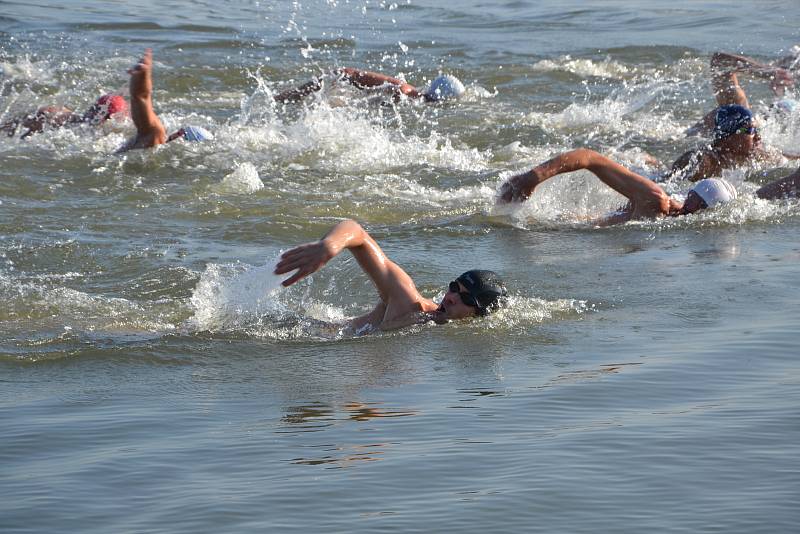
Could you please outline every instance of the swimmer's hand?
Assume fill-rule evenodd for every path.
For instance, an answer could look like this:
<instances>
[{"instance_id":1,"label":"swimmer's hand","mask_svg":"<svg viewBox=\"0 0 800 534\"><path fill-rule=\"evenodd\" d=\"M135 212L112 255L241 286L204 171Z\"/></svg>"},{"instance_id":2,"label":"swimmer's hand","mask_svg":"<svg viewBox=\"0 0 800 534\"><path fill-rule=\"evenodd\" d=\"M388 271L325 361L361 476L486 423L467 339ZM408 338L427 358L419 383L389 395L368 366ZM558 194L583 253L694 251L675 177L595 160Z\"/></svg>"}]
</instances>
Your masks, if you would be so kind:
<instances>
[{"instance_id":1,"label":"swimmer's hand","mask_svg":"<svg viewBox=\"0 0 800 534\"><path fill-rule=\"evenodd\" d=\"M322 268L329 260L333 258L336 254L331 245L324 239L323 240L298 246L282 254L274 272L277 275L285 274L295 270L298 270L292 276L282 282L283 287L287 287L306 277Z\"/></svg>"},{"instance_id":2,"label":"swimmer's hand","mask_svg":"<svg viewBox=\"0 0 800 534\"><path fill-rule=\"evenodd\" d=\"M152 48L146 48L142 57L137 63L127 70L127 73L133 76L142 76L148 72L152 70Z\"/></svg>"},{"instance_id":3,"label":"swimmer's hand","mask_svg":"<svg viewBox=\"0 0 800 534\"><path fill-rule=\"evenodd\" d=\"M501 186L497 202L500 203L523 202L529 198L540 181L534 170L528 172L516 175L512 177Z\"/></svg>"}]
</instances>

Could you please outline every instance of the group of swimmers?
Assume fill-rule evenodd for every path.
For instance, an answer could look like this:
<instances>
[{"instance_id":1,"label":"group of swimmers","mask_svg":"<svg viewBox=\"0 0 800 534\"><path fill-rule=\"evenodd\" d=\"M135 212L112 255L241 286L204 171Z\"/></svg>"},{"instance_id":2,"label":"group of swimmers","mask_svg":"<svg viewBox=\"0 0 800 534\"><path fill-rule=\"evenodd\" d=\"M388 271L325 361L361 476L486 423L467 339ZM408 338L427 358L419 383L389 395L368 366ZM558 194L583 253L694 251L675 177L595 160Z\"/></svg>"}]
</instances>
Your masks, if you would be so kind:
<instances>
[{"instance_id":1,"label":"group of swimmers","mask_svg":"<svg viewBox=\"0 0 800 534\"><path fill-rule=\"evenodd\" d=\"M580 148L560 154L526 172L511 177L499 189L498 203L525 202L541 183L557 175L584 169L594 174L605 184L629 200L624 207L602 220L601 224L616 224L635 219L685 215L722 205L736 198L736 188L719 176L723 170L768 157L762 146L756 121L738 78L742 73L767 80L778 98L775 109L791 112L797 105L795 101L784 97L784 90L794 86L793 73L800 72L800 53L766 64L736 54L716 53L711 60L714 89L718 107L689 130L693 134L710 134L712 141L707 147L685 153L676 160L663 178L696 181L683 202L673 199L655 181L640 175L590 149ZM410 276L387 257L372 237L354 220L346 220L334 226L321 240L296 247L284 253L275 269L277 275L293 273L282 284L288 286L317 271L345 249L349 250L376 287L380 300L372 311L350 321L349 326L356 335L433 321L438 324L474 316L484 316L503 306L507 296L506 286L495 272L484 270L467 271L448 284L443 300L438 304L420 294ZM151 148L180 139L195 142L213 139L213 134L202 127L188 125L168 135L152 104L152 51L147 49L140 61L129 70L130 108L121 95L103 94L84 114L77 114L68 108L49 106L0 125L0 130L13 137L22 127L24 138L49 128L57 128L73 124L98 125L116 115L130 115L137 132L119 151ZM402 80L379 73L343 67L298 87L286 90L273 97L279 103L295 102L323 88L326 82L349 84L360 89L374 89L389 93L396 100L406 98L434 102L459 98L465 91L464 85L453 75L440 75L425 89L420 89ZM762 200L797 196L800 192L800 174L798 170L755 191Z\"/></svg>"}]
</instances>

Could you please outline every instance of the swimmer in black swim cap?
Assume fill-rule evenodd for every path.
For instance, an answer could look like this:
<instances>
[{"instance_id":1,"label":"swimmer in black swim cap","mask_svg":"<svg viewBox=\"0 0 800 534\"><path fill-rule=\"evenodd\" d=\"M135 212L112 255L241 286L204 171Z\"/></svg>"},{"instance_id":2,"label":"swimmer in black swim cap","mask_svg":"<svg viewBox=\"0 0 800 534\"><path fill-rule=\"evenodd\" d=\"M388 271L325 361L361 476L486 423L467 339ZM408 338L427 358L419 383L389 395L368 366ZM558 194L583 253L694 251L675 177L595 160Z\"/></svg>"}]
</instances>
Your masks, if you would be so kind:
<instances>
[{"instance_id":1,"label":"swimmer in black swim cap","mask_svg":"<svg viewBox=\"0 0 800 534\"><path fill-rule=\"evenodd\" d=\"M439 307L439 311L446 311L447 307L457 302L456 297L464 304L475 308L478 316L485 316L502 305L507 293L505 286L497 273L487 270L471 270L462 274L454 281L449 283L448 290Z\"/></svg>"},{"instance_id":2,"label":"swimmer in black swim cap","mask_svg":"<svg viewBox=\"0 0 800 534\"><path fill-rule=\"evenodd\" d=\"M370 278L377 290L380 300L371 312L351 320L348 326L355 334L364 334L379 330L390 330L431 321L441 324L454 320L486 315L505 304L506 288L497 274L491 271L481 270L467 271L450 283L440 304L421 295L417 289L412 278L400 267L389 259L370 235L356 221L346 220L333 227L320 241L299 246L283 253L274 273L279 275L297 271L283 282L283 286L288 286L319 270L329 261L345 249L349 249L363 270Z\"/></svg>"}]
</instances>

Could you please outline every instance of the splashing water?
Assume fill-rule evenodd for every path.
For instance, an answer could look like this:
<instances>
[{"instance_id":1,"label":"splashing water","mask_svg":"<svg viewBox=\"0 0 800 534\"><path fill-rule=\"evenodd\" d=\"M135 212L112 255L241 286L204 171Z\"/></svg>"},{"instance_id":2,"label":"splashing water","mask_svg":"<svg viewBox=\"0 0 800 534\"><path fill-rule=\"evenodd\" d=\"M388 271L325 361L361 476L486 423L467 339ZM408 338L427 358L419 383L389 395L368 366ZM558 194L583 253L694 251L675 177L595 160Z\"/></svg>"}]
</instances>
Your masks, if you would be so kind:
<instances>
[{"instance_id":1,"label":"splashing water","mask_svg":"<svg viewBox=\"0 0 800 534\"><path fill-rule=\"evenodd\" d=\"M242 264L208 265L203 273L190 299L190 303L194 313L190 323L196 330L219 331L229 330L251 321L258 320L263 316L270 313L279 315L286 312L286 308L277 300L276 295L281 289L282 277L273 274L277 259L258 267Z\"/></svg>"},{"instance_id":2,"label":"splashing water","mask_svg":"<svg viewBox=\"0 0 800 534\"><path fill-rule=\"evenodd\" d=\"M262 190L265 186L259 177L258 172L252 163L246 162L245 163L237 164L235 170L229 174L225 176L222 182L212 187L212 191L219 193L229 193L250 194Z\"/></svg>"}]
</instances>

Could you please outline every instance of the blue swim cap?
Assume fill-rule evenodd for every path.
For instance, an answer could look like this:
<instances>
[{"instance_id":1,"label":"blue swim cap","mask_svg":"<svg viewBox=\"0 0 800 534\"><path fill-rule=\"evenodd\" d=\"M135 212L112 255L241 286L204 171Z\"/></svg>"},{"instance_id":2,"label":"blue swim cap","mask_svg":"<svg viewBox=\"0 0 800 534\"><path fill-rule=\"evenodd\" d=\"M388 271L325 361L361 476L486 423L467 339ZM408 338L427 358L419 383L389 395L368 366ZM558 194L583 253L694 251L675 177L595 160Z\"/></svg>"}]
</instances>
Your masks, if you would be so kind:
<instances>
[{"instance_id":1,"label":"blue swim cap","mask_svg":"<svg viewBox=\"0 0 800 534\"><path fill-rule=\"evenodd\" d=\"M185 126L183 129L183 137L186 141L195 142L205 141L214 139L214 135L210 132L202 127L196 126Z\"/></svg>"},{"instance_id":2,"label":"blue swim cap","mask_svg":"<svg viewBox=\"0 0 800 534\"><path fill-rule=\"evenodd\" d=\"M713 134L716 139L721 139L734 134L742 128L748 128L752 126L753 118L752 112L748 109L739 105L726 105L718 108L715 117L715 125Z\"/></svg>"}]
</instances>

